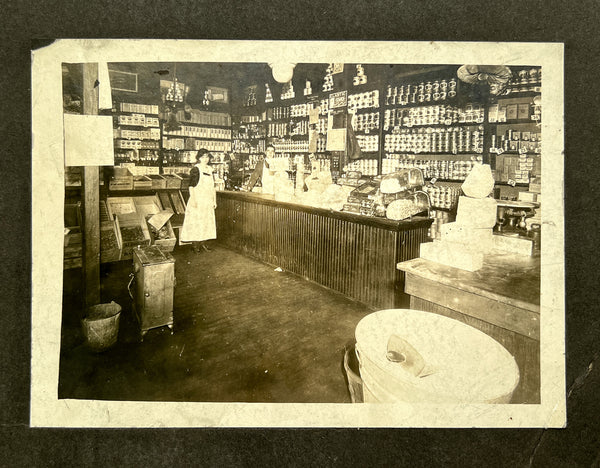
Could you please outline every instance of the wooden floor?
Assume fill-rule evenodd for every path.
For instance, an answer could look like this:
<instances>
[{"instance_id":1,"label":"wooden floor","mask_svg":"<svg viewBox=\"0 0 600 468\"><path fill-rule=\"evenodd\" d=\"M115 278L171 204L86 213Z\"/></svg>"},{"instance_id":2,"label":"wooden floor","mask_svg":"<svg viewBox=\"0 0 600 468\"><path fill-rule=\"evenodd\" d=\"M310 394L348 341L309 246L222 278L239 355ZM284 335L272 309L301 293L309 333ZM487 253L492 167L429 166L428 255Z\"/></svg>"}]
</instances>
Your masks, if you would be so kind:
<instances>
[{"instance_id":1,"label":"wooden floor","mask_svg":"<svg viewBox=\"0 0 600 468\"><path fill-rule=\"evenodd\" d=\"M355 328L360 319L372 311L364 305L289 273L275 271L275 266L265 265L213 244L211 252L194 254L188 245L175 250L177 280L174 302L174 335L166 327L148 331L143 342L139 340L126 287L132 263L123 262L104 265L102 273L102 302L114 300L123 306L118 344L108 351L98 354L87 350L79 326L81 315L81 269L66 271L59 387L59 398L127 400L251 402L351 402L342 363L345 344L353 341Z\"/></svg>"}]
</instances>

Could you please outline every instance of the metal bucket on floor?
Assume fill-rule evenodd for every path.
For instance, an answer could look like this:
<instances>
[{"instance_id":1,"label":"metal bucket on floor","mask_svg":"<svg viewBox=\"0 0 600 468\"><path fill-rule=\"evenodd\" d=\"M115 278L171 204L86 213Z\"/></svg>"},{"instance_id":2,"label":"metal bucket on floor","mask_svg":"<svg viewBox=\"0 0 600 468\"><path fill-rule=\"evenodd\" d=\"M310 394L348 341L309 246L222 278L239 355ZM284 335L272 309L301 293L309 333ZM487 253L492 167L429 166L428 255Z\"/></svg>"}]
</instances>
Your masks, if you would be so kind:
<instances>
[{"instance_id":1,"label":"metal bucket on floor","mask_svg":"<svg viewBox=\"0 0 600 468\"><path fill-rule=\"evenodd\" d=\"M113 301L111 303L105 304L99 304L89 308L87 316L81 321L83 333L86 339L86 343L89 348L95 351L103 351L114 345L117 341L119 326L121 306Z\"/></svg>"}]
</instances>

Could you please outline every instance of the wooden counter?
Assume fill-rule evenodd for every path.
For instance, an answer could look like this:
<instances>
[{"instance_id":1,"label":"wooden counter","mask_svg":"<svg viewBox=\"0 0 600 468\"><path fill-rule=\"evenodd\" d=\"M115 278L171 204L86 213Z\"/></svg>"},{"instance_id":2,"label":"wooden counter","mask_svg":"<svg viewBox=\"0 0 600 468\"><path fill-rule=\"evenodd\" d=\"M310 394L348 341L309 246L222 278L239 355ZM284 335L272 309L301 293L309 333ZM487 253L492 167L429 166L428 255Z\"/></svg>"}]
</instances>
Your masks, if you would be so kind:
<instances>
[{"instance_id":1,"label":"wooden counter","mask_svg":"<svg viewBox=\"0 0 600 468\"><path fill-rule=\"evenodd\" d=\"M540 337L540 262L539 255L531 257L509 254L496 253L485 256L483 268L474 273L446 266L418 258L398 264L398 269L406 273L405 292L410 295L410 308L428 311L460 320L484 332L502 344L515 358L520 370L521 379L513 397L513 403L540 403L539 341Z\"/></svg>"},{"instance_id":2,"label":"wooden counter","mask_svg":"<svg viewBox=\"0 0 600 468\"><path fill-rule=\"evenodd\" d=\"M292 272L376 308L400 307L408 305L408 296L404 294L404 273L396 269L396 263L416 257L419 252L419 245L427 240L427 231L432 221L426 217L415 217L411 220L397 221L330 210L292 203L278 201L271 195L226 191L217 193L217 207L216 214L218 242L259 260Z\"/></svg>"}]
</instances>

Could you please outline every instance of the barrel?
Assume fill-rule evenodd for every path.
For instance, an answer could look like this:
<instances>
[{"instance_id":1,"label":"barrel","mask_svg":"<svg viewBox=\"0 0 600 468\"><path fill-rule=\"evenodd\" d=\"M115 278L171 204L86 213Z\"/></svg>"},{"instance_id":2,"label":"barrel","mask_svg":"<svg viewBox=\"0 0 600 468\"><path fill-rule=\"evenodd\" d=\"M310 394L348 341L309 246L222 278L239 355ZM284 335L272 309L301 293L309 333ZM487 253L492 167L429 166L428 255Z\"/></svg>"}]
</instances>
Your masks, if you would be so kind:
<instances>
[{"instance_id":1,"label":"barrel","mask_svg":"<svg viewBox=\"0 0 600 468\"><path fill-rule=\"evenodd\" d=\"M356 327L356 346L365 402L444 403L509 403L519 380L519 370L514 358L504 347L484 333L460 321L432 313L410 309L389 309L372 313L363 318Z\"/></svg>"}]
</instances>

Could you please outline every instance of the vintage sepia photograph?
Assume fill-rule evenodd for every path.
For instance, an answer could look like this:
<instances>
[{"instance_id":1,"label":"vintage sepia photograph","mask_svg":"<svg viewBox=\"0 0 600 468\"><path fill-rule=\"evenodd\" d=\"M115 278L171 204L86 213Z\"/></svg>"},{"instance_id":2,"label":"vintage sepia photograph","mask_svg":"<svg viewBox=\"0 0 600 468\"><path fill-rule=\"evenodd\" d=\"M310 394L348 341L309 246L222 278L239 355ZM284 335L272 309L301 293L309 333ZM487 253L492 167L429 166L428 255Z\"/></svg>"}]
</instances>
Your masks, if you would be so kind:
<instances>
[{"instance_id":1,"label":"vintage sepia photograph","mask_svg":"<svg viewBox=\"0 0 600 468\"><path fill-rule=\"evenodd\" d=\"M106 40L61 40L32 53L33 125L33 254L31 426L73 427L563 427L566 420L564 379L563 44L483 43Z\"/></svg>"}]
</instances>

